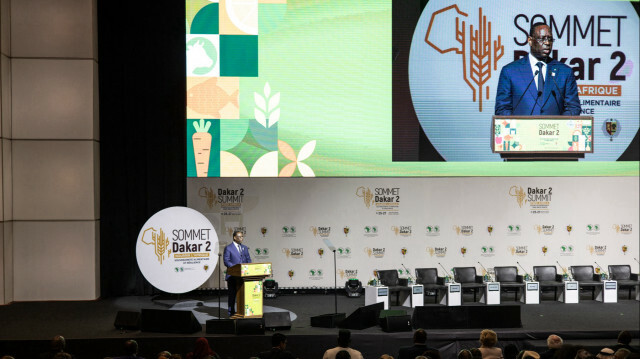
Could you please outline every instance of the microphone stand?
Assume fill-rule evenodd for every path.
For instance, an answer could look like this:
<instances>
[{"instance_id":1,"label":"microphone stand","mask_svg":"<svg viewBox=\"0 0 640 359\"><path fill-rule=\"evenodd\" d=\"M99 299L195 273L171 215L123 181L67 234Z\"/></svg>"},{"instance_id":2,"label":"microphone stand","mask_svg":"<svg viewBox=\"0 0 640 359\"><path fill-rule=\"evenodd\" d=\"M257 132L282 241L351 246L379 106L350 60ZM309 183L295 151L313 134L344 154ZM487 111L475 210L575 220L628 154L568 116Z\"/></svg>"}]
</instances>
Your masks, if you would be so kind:
<instances>
[{"instance_id":1,"label":"microphone stand","mask_svg":"<svg viewBox=\"0 0 640 359\"><path fill-rule=\"evenodd\" d=\"M219 277L218 296L218 320L222 319L221 318L221 289L222 273L221 269L222 265L221 258L221 254L219 251L218 255L218 259Z\"/></svg>"},{"instance_id":2,"label":"microphone stand","mask_svg":"<svg viewBox=\"0 0 640 359\"><path fill-rule=\"evenodd\" d=\"M409 276L410 280L411 278L412 283L416 283L415 279L413 277L409 272L409 270L405 267L403 263L401 263L402 266L405 270Z\"/></svg>"},{"instance_id":3,"label":"microphone stand","mask_svg":"<svg viewBox=\"0 0 640 359\"><path fill-rule=\"evenodd\" d=\"M445 274L446 277L448 272L445 268L444 268L440 262L438 263L443 270ZM455 283L455 276L451 276L451 279L452 283Z\"/></svg>"},{"instance_id":4,"label":"microphone stand","mask_svg":"<svg viewBox=\"0 0 640 359\"><path fill-rule=\"evenodd\" d=\"M336 250L334 247L333 251L334 263L334 298L335 310L334 314L338 315L337 304L337 267L336 254Z\"/></svg>"},{"instance_id":5,"label":"microphone stand","mask_svg":"<svg viewBox=\"0 0 640 359\"><path fill-rule=\"evenodd\" d=\"M594 262L600 270L605 276L607 278L609 278L609 276L604 270L598 263L594 261ZM601 277L602 279L602 274Z\"/></svg>"},{"instance_id":6,"label":"microphone stand","mask_svg":"<svg viewBox=\"0 0 640 359\"><path fill-rule=\"evenodd\" d=\"M560 267L563 271L563 274L567 275L567 277L570 281L571 280L573 279L560 263L557 260L556 262Z\"/></svg>"},{"instance_id":7,"label":"microphone stand","mask_svg":"<svg viewBox=\"0 0 640 359\"><path fill-rule=\"evenodd\" d=\"M521 266L519 262L516 262L525 273L530 279L531 280L533 280L533 277Z\"/></svg>"},{"instance_id":8,"label":"microphone stand","mask_svg":"<svg viewBox=\"0 0 640 359\"><path fill-rule=\"evenodd\" d=\"M478 261L477 263L480 264L480 265L484 270L487 274L487 278L490 283L492 280L491 276L486 268Z\"/></svg>"}]
</instances>

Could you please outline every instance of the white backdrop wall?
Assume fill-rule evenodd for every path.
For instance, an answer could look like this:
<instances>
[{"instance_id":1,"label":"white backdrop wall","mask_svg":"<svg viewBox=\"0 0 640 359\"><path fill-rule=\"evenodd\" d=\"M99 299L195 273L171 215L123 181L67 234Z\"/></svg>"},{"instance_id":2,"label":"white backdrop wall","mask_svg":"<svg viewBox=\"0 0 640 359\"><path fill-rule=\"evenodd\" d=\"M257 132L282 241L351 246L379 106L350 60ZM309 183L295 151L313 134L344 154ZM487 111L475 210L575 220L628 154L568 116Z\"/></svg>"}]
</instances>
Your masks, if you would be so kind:
<instances>
[{"instance_id":1,"label":"white backdrop wall","mask_svg":"<svg viewBox=\"0 0 640 359\"><path fill-rule=\"evenodd\" d=\"M572 265L601 265L606 272L609 264L630 264L634 272L638 272L639 243L638 229L639 201L637 177L574 178L542 177L532 178L412 178L232 179L188 178L188 206L202 212L213 224L220 237L221 247L230 242L233 229L246 231L245 242L250 248L253 262L273 262L274 277L281 287L333 287L333 256L321 239L327 238L338 248L337 259L338 286L351 277L368 282L376 269L397 269L406 277L405 266L413 274L416 267L437 267L441 276L445 274L438 262L448 270L456 266L474 266L483 274L481 263L491 272L494 266L515 265L518 261L529 273L534 265L556 265L556 261L566 268ZM203 287L218 287L218 267Z\"/></svg>"}]
</instances>

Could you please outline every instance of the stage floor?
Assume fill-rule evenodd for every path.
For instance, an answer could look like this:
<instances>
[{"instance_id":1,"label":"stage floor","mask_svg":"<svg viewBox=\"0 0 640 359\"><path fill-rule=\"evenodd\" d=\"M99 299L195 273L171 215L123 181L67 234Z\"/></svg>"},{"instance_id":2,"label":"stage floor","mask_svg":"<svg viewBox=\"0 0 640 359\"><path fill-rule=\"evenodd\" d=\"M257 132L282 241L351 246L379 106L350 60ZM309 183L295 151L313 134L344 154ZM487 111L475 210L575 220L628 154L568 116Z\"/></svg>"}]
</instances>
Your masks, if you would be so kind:
<instances>
[{"instance_id":1,"label":"stage floor","mask_svg":"<svg viewBox=\"0 0 640 359\"><path fill-rule=\"evenodd\" d=\"M123 332L113 327L117 311L138 311L142 309L192 310L201 323L218 316L218 296L187 295L158 297L142 296L101 299L96 301L40 302L14 303L0 307L0 347L12 348L21 343L35 342L44 345L53 335L62 334L79 348L84 341L87 345L100 339L112 346L130 337L145 342L151 347L157 348L170 337L179 348L188 348L195 337L206 336L214 339L203 331L189 335L156 333L136 331ZM564 338L596 346L615 343L615 337L619 331L624 329L634 331L637 338L640 327L640 301L620 299L618 303L601 303L582 296L580 304L566 304L553 301L551 296L537 305L527 305L513 301L512 295L503 295L501 305L521 305L522 328L496 329L502 344L510 341L529 348L544 347L546 337L551 333L560 333ZM285 335L298 337L298 344L294 337L290 339L290 348L309 355L321 356L324 349L335 345L336 329L310 327L310 320L312 316L334 312L334 298L332 294L322 295L305 294L280 296L274 299L264 299L265 311L291 311L292 327ZM354 346L373 356L377 357L385 351L395 356L397 347L410 344L412 332L386 333L377 326L362 330L353 330ZM430 345L452 353L464 347L476 347L480 329L427 329ZM350 314L364 304L364 297L352 298L338 295L338 312ZM233 344L238 337L233 335L217 335L217 346L223 348ZM310 337L319 347L308 348L304 343ZM226 296L221 297L223 318L226 316ZM268 347L268 332L257 341ZM401 309L412 315L413 308L393 306L389 309ZM470 303L473 298L465 296L465 305L484 306L484 304ZM259 348L243 348L249 356ZM433 297L425 297L425 305L432 305Z\"/></svg>"}]
</instances>

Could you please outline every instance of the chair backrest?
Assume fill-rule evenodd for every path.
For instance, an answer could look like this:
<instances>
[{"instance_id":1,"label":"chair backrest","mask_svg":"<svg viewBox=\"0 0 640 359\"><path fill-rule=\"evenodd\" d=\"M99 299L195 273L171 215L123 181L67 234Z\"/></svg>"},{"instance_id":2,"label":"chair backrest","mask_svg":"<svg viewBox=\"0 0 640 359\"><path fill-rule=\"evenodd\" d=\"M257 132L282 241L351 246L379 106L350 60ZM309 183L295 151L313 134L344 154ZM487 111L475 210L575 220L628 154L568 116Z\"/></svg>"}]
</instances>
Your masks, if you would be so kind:
<instances>
[{"instance_id":1,"label":"chair backrest","mask_svg":"<svg viewBox=\"0 0 640 359\"><path fill-rule=\"evenodd\" d=\"M506 266L502 267L494 267L496 281L501 282L513 282L517 281L517 268L514 266Z\"/></svg>"},{"instance_id":2,"label":"chair backrest","mask_svg":"<svg viewBox=\"0 0 640 359\"><path fill-rule=\"evenodd\" d=\"M593 266L588 266L585 265L581 266L571 266L571 270L572 276L574 280L581 281L593 281L594 270Z\"/></svg>"},{"instance_id":3,"label":"chair backrest","mask_svg":"<svg viewBox=\"0 0 640 359\"><path fill-rule=\"evenodd\" d=\"M557 269L555 266L534 266L533 269L534 275L537 281L556 281Z\"/></svg>"},{"instance_id":4,"label":"chair backrest","mask_svg":"<svg viewBox=\"0 0 640 359\"><path fill-rule=\"evenodd\" d=\"M417 284L437 284L438 275L437 274L437 268L416 268L415 270L416 280Z\"/></svg>"},{"instance_id":5,"label":"chair backrest","mask_svg":"<svg viewBox=\"0 0 640 359\"><path fill-rule=\"evenodd\" d=\"M454 273L455 281L459 283L473 283L475 282L476 272L476 268L474 267L454 267Z\"/></svg>"},{"instance_id":6,"label":"chair backrest","mask_svg":"<svg viewBox=\"0 0 640 359\"><path fill-rule=\"evenodd\" d=\"M389 286L398 286L399 284L399 279L397 270L393 269L394 270L377 270L378 279L379 279L382 285Z\"/></svg>"},{"instance_id":7,"label":"chair backrest","mask_svg":"<svg viewBox=\"0 0 640 359\"><path fill-rule=\"evenodd\" d=\"M629 280L631 276L631 269L630 265L609 265L608 267L610 278L613 280Z\"/></svg>"}]
</instances>

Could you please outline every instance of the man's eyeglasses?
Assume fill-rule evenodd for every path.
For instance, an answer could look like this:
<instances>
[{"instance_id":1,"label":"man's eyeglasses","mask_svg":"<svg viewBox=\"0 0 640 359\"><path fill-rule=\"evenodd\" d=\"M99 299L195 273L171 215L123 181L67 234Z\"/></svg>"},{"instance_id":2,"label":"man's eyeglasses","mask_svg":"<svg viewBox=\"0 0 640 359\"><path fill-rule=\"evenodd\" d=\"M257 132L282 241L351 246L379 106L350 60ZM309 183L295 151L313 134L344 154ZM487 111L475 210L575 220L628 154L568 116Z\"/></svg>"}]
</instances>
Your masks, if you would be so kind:
<instances>
[{"instance_id":1,"label":"man's eyeglasses","mask_svg":"<svg viewBox=\"0 0 640 359\"><path fill-rule=\"evenodd\" d=\"M551 44L555 41L552 37L548 36L550 37L545 37L539 38L531 37L535 40L540 44L545 44L543 43L547 42Z\"/></svg>"}]
</instances>

